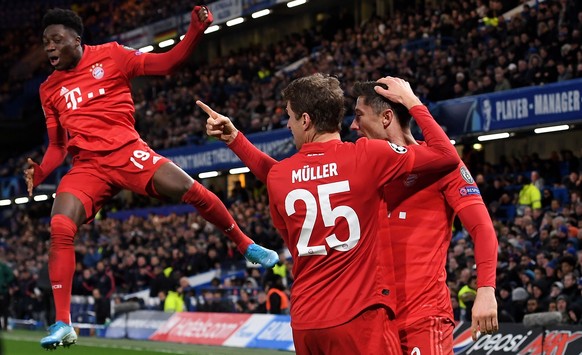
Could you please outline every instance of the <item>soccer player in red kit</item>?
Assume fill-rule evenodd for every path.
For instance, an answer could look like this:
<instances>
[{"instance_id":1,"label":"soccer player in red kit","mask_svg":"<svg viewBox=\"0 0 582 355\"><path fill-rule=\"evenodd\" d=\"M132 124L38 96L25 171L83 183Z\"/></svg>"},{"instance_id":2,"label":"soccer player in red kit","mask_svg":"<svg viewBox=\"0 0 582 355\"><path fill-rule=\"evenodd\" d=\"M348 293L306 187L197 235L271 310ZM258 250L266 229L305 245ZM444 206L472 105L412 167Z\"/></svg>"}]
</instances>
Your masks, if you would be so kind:
<instances>
[{"instance_id":1,"label":"soccer player in red kit","mask_svg":"<svg viewBox=\"0 0 582 355\"><path fill-rule=\"evenodd\" d=\"M192 12L191 22L184 39L171 50L162 54L148 54L124 47L114 42L96 46L81 45L82 21L78 15L70 10L52 9L43 18L43 44L49 60L55 70L40 87L41 103L45 114L49 140L48 148L40 165L29 159L25 175L29 193L62 163L68 153L72 155L72 168L62 179L58 187L51 215L51 238L49 260L49 270L56 310L56 323L49 327L49 335L41 340L41 347L54 350L59 345L68 346L76 342L77 336L70 324L71 287L75 268L74 236L79 226L93 218L105 201L123 189L154 197L178 200L193 205L204 218L220 228L236 243L239 250L247 259L271 268L278 260L278 254L255 244L239 228L226 208L214 194L207 190L169 160L153 151L139 136L134 127L134 105L131 97L130 78L142 75L167 75L187 59L212 21L212 15L207 8L196 6Z\"/></svg>"},{"instance_id":2,"label":"soccer player in red kit","mask_svg":"<svg viewBox=\"0 0 582 355\"><path fill-rule=\"evenodd\" d=\"M400 79L388 78L396 87L389 95L401 101L419 117L418 122L427 134L428 146L405 148L389 142L361 139L355 144L341 142L339 131L344 111L344 95L337 79L319 73L292 81L282 92L289 118L287 126L292 132L298 152L289 158L277 163L262 165L268 169L267 186L273 223L282 236L294 259L293 274L295 279L291 292L291 322L297 354L400 354L400 347L391 317L394 307L391 281L385 276L389 265L385 260L389 252L382 248L378 237L379 213L384 186L388 182L408 175L449 170L458 165L459 157L447 137L415 95L403 95L411 90L409 84ZM233 126L229 119L216 113L202 103L197 102L209 115L207 130L213 136L233 133ZM257 153L245 150L253 155L244 157L243 161L256 168Z\"/></svg>"},{"instance_id":3,"label":"soccer player in red kit","mask_svg":"<svg viewBox=\"0 0 582 355\"><path fill-rule=\"evenodd\" d=\"M495 287L497 260L497 238L487 210L481 197L479 190L465 165L460 161L456 169L448 173L424 174L412 174L393 181L385 187L385 198L388 208L388 216L398 301L396 322L398 326L403 354L452 354L454 322L449 290L446 283L447 275L445 267L452 233L453 219L456 213L474 241L478 283L477 297L472 309L472 326L474 339L478 330L482 333L492 333L498 329ZM403 146L410 147L427 144L415 140L410 130L410 116L405 107L389 100L375 91L378 82L364 82L354 84L353 95L358 97L352 129L357 130L359 135L372 139L383 139Z\"/></svg>"}]
</instances>

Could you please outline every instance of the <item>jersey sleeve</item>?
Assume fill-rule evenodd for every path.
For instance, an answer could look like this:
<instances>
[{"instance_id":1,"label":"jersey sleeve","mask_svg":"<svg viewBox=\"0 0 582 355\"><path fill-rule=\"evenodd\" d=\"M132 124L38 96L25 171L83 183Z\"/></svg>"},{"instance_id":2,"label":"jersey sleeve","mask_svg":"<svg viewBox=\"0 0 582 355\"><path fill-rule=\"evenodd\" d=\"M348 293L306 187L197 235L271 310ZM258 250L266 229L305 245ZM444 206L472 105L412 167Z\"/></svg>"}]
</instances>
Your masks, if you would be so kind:
<instances>
[{"instance_id":1,"label":"jersey sleeve","mask_svg":"<svg viewBox=\"0 0 582 355\"><path fill-rule=\"evenodd\" d=\"M284 220L280 214L277 208L277 204L278 205L285 202L277 200L278 183L276 179L271 179L267 178L267 187L268 195L270 200L269 207L273 226L280 231L288 229Z\"/></svg>"},{"instance_id":2,"label":"jersey sleeve","mask_svg":"<svg viewBox=\"0 0 582 355\"><path fill-rule=\"evenodd\" d=\"M274 165L278 162L257 148L239 131L233 142L228 146L241 160L260 181L264 183L266 182L268 174L273 165Z\"/></svg>"},{"instance_id":3,"label":"jersey sleeve","mask_svg":"<svg viewBox=\"0 0 582 355\"><path fill-rule=\"evenodd\" d=\"M41 102L41 106L44 114L47 129L56 127L60 126L58 120L58 116L57 112L52 105L44 87L45 86L41 86L39 92Z\"/></svg>"},{"instance_id":4,"label":"jersey sleeve","mask_svg":"<svg viewBox=\"0 0 582 355\"><path fill-rule=\"evenodd\" d=\"M495 287L497 260L497 238L490 218L487 210L484 204L479 190L474 180L465 165L461 162L457 168L446 176L441 181L441 190L445 197L447 204L451 206L459 217L461 222L468 231L475 244L475 256L477 267L477 281L478 287L490 286Z\"/></svg>"},{"instance_id":5,"label":"jersey sleeve","mask_svg":"<svg viewBox=\"0 0 582 355\"><path fill-rule=\"evenodd\" d=\"M143 53L138 50L129 47L123 46L116 42L110 43L111 56L116 63L120 71L124 73L128 79L143 75L145 74L144 67L144 63L147 53Z\"/></svg>"},{"instance_id":6,"label":"jersey sleeve","mask_svg":"<svg viewBox=\"0 0 582 355\"><path fill-rule=\"evenodd\" d=\"M66 130L60 125L57 113L54 109L44 88L41 86L40 91L41 103L45 116L49 143L46 151L43 157L41 164L34 164L33 186L35 187L42 183L52 171L62 164L67 154L66 148L68 139Z\"/></svg>"},{"instance_id":7,"label":"jersey sleeve","mask_svg":"<svg viewBox=\"0 0 582 355\"><path fill-rule=\"evenodd\" d=\"M498 243L495 231L491 220L487 210L483 204L475 204L467 206L459 211L459 218L469 233L474 242L475 248L475 258L477 270L477 287L496 287L496 275Z\"/></svg>"},{"instance_id":8,"label":"jersey sleeve","mask_svg":"<svg viewBox=\"0 0 582 355\"><path fill-rule=\"evenodd\" d=\"M484 204L480 191L470 173L462 161L460 162L457 168L443 177L440 181L440 188L449 206L453 208L454 212L458 214L461 209L467 206L475 204Z\"/></svg>"},{"instance_id":9,"label":"jersey sleeve","mask_svg":"<svg viewBox=\"0 0 582 355\"><path fill-rule=\"evenodd\" d=\"M164 75L169 74L186 62L186 61L197 46L205 31L213 20L213 14L206 8L208 12L208 19L202 23L198 17L201 6L196 6L191 13L191 21L184 38L168 51L164 53L149 53L145 56L144 69L146 75Z\"/></svg>"}]
</instances>

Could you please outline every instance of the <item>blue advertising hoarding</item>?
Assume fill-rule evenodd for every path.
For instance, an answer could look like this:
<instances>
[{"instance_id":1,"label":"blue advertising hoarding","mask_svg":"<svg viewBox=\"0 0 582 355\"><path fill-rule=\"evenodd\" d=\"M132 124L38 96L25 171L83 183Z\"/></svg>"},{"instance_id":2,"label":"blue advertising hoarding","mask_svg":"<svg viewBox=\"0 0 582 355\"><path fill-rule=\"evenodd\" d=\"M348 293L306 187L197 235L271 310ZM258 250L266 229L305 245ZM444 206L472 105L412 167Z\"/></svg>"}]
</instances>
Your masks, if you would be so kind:
<instances>
[{"instance_id":1,"label":"blue advertising hoarding","mask_svg":"<svg viewBox=\"0 0 582 355\"><path fill-rule=\"evenodd\" d=\"M222 142L217 142L201 146L191 146L160 151L159 153L167 157L187 172L193 174L211 170L221 170L244 166L238 157ZM287 129L279 129L277 130L253 134L248 136L249 140L258 148L265 153L277 160L281 160L292 155L296 150L290 131Z\"/></svg>"},{"instance_id":2,"label":"blue advertising hoarding","mask_svg":"<svg viewBox=\"0 0 582 355\"><path fill-rule=\"evenodd\" d=\"M577 122L582 121L582 79L576 79L547 85L524 88L456 99L440 102L431 108L431 112L440 124L445 126L449 137L454 138L466 135L505 130L513 130L525 128Z\"/></svg>"}]
</instances>

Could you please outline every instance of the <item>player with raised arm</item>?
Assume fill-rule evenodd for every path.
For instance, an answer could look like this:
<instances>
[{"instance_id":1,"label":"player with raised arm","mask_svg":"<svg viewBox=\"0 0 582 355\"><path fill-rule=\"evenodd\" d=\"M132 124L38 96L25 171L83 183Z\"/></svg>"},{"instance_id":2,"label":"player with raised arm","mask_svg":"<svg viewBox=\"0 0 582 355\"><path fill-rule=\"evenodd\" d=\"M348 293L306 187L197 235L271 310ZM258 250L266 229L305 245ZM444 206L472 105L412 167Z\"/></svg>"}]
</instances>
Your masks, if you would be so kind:
<instances>
[{"instance_id":1,"label":"player with raised arm","mask_svg":"<svg viewBox=\"0 0 582 355\"><path fill-rule=\"evenodd\" d=\"M190 25L184 39L168 52L162 54L144 53L112 42L96 46L82 45L83 24L81 19L74 11L59 9L49 10L43 18L43 44L49 60L55 70L40 87L41 104L45 113L49 144L40 166L29 158L25 176L29 194L56 168L62 164L68 153L72 155L73 166L59 183L51 215L51 238L49 260L49 270L56 310L56 323L49 327L49 335L41 340L41 346L47 350L76 343L77 336L70 324L71 287L75 268L74 237L80 225L91 220L105 202L123 189L154 197L178 200L193 205L204 218L221 229L233 241L248 260L271 268L278 260L277 253L257 245L241 231L226 208L216 196L167 159L154 152L139 136L134 127L134 107L131 95L130 79L142 75L168 75L189 57L213 18L206 7L196 6L192 12Z\"/></svg>"},{"instance_id":2,"label":"player with raised arm","mask_svg":"<svg viewBox=\"0 0 582 355\"><path fill-rule=\"evenodd\" d=\"M459 166L453 172L428 175L408 176L389 184L385 195L391 210L388 220L392 237L389 247L397 257L394 262L398 300L398 315L396 320L404 353L409 354L416 348L423 354L452 352L452 333L454 322L444 266L451 237L452 218L456 212L475 242L479 286L472 314L473 339L477 338L477 332L490 333L498 330L497 309L494 291L497 253L497 242L492 225L475 183L463 163L459 161ZM410 131L410 114L400 101L391 101L387 91L375 89L379 84L386 88L385 78L379 82L355 83L354 95L358 97L356 115L351 127L368 138L384 139L402 146L424 144L414 139ZM276 161L258 150L228 121L221 119L217 122L209 120L206 132L227 143L230 149L237 154L260 180L265 181L269 169ZM386 210L381 206L380 213L386 216ZM428 315L430 322L425 321ZM406 95L414 95L411 91Z\"/></svg>"},{"instance_id":3,"label":"player with raised arm","mask_svg":"<svg viewBox=\"0 0 582 355\"><path fill-rule=\"evenodd\" d=\"M453 339L454 321L445 267L452 234L453 219L456 213L474 241L477 270L478 290L472 310L472 323L473 339L477 338L477 332L489 334L498 330L497 305L495 294L497 258L497 239L490 217L481 197L479 190L465 165L460 161L456 169L448 173L442 172L434 174L411 174L394 181L386 186L385 198L387 202L392 251L394 255L394 268L398 301L396 322L398 326L403 354L451 354L453 350ZM357 131L359 135L372 139L383 139L399 145L410 147L427 144L415 140L410 129L411 118L404 106L386 98L391 89L375 90L378 82L363 82L354 84L353 95L358 97L352 129Z\"/></svg>"},{"instance_id":4,"label":"player with raised arm","mask_svg":"<svg viewBox=\"0 0 582 355\"><path fill-rule=\"evenodd\" d=\"M338 79L320 74L294 80L282 93L290 116L287 126L291 130L298 152L291 157L280 162L263 161L268 170L260 173L261 178L267 176L267 186L273 223L282 236L294 260L293 272L295 279L291 292L291 322L297 354L400 354L400 346L394 325L390 320L393 316L394 307L393 280L385 276L390 273L389 251L381 247L382 239L388 239L388 235L378 238L379 223L386 223L386 219L371 211L379 211L386 182L413 174L448 171L458 165L458 155L442 130L415 96L401 94L411 87L401 79L387 78L396 85L389 95L401 97L404 104L414 112L426 134L428 145L406 148L385 141L361 139L356 143L345 143L340 140L339 128L344 114L344 97ZM208 124L211 135L224 135L226 126L232 131L233 126L229 119L218 114L202 103L197 102L209 115ZM252 156L242 158L244 162L255 159L253 151L247 150Z\"/></svg>"}]
</instances>

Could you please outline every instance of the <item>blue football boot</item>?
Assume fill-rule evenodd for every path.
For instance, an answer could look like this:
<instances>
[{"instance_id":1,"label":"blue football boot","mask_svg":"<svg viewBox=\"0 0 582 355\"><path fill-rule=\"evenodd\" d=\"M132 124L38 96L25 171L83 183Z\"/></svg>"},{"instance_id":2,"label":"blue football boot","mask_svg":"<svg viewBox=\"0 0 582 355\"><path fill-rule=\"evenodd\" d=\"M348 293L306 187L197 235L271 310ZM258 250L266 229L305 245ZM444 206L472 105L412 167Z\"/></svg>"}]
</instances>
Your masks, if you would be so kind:
<instances>
[{"instance_id":1,"label":"blue football boot","mask_svg":"<svg viewBox=\"0 0 582 355\"><path fill-rule=\"evenodd\" d=\"M257 244L252 244L251 243L244 254L244 256L248 261L262 265L265 268L272 268L279 260L278 254L274 251L263 247Z\"/></svg>"},{"instance_id":2,"label":"blue football boot","mask_svg":"<svg viewBox=\"0 0 582 355\"><path fill-rule=\"evenodd\" d=\"M55 350L59 346L68 347L76 343L77 339L77 335L74 329L69 325L61 321L59 321L52 325L48 329L49 335L41 339L40 343L42 347L48 350Z\"/></svg>"}]
</instances>

